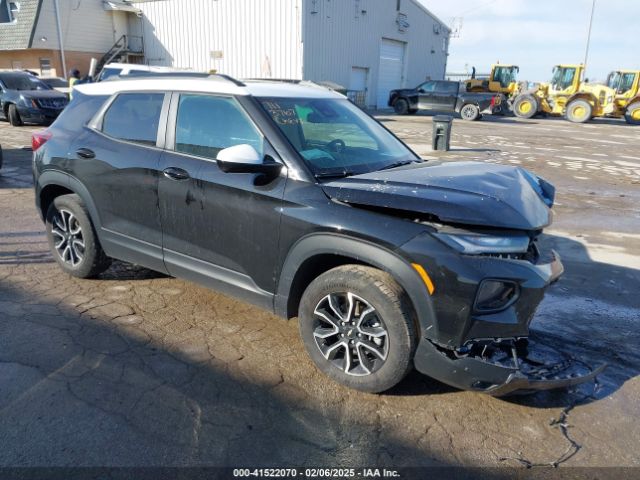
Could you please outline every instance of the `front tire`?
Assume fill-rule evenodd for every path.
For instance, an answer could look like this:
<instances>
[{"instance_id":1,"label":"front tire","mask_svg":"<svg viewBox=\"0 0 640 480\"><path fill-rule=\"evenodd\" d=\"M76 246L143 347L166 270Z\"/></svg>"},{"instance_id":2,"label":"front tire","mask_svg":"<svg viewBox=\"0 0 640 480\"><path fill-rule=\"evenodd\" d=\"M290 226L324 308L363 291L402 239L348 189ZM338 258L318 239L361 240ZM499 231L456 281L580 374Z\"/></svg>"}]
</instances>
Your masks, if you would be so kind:
<instances>
[{"instance_id":1,"label":"front tire","mask_svg":"<svg viewBox=\"0 0 640 480\"><path fill-rule=\"evenodd\" d=\"M514 102L513 107L513 111L516 116L520 118L530 119L534 117L538 112L539 105L537 99L532 95L528 94L524 94L517 97Z\"/></svg>"},{"instance_id":2,"label":"front tire","mask_svg":"<svg viewBox=\"0 0 640 480\"><path fill-rule=\"evenodd\" d=\"M395 101L393 105L395 113L401 115L405 115L410 112L409 111L409 104L407 100L403 98L400 98Z\"/></svg>"},{"instance_id":3,"label":"front tire","mask_svg":"<svg viewBox=\"0 0 640 480\"><path fill-rule=\"evenodd\" d=\"M474 104L466 104L461 108L460 113L462 119L469 121L477 121L480 117L480 110L478 106Z\"/></svg>"},{"instance_id":4,"label":"front tire","mask_svg":"<svg viewBox=\"0 0 640 480\"><path fill-rule=\"evenodd\" d=\"M13 126L22 126L23 124L16 106L14 104L10 104L8 108L8 117L9 123Z\"/></svg>"},{"instance_id":5,"label":"front tire","mask_svg":"<svg viewBox=\"0 0 640 480\"><path fill-rule=\"evenodd\" d=\"M574 123L585 123L592 118L593 108L589 102L585 100L581 99L571 101L566 108L566 119Z\"/></svg>"},{"instance_id":6,"label":"front tire","mask_svg":"<svg viewBox=\"0 0 640 480\"><path fill-rule=\"evenodd\" d=\"M348 387L362 391L376 393L390 389L402 380L410 370L417 341L417 335L412 308L404 291L389 274L373 268L359 265L346 265L332 269L316 278L303 293L299 310L299 328L306 350L318 369L337 382Z\"/></svg>"},{"instance_id":7,"label":"front tire","mask_svg":"<svg viewBox=\"0 0 640 480\"><path fill-rule=\"evenodd\" d=\"M636 125L640 125L640 102L634 102L633 104L629 105L625 113L625 119L628 124Z\"/></svg>"},{"instance_id":8,"label":"front tire","mask_svg":"<svg viewBox=\"0 0 640 480\"><path fill-rule=\"evenodd\" d=\"M108 268L111 262L104 252L98 239L86 208L79 197L74 194L60 196L54 199L47 212L46 219L46 230L48 241L52 254L59 265L69 275L80 278L89 278L97 276Z\"/></svg>"}]
</instances>

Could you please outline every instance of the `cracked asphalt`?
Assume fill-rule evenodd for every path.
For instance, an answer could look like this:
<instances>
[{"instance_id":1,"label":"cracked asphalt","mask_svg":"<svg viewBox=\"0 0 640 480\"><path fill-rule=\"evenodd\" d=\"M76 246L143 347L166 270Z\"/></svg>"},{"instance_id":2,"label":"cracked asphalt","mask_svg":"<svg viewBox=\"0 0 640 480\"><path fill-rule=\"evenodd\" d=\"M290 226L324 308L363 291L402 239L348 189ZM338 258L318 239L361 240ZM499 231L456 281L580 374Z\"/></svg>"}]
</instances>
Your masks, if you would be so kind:
<instances>
[{"instance_id":1,"label":"cracked asphalt","mask_svg":"<svg viewBox=\"0 0 640 480\"><path fill-rule=\"evenodd\" d=\"M640 151L640 128L606 120L579 126L555 119L488 118L475 124L455 120L451 152L430 151L431 118L420 115L411 117L381 116L381 120L427 159L459 160L466 159L521 165L551 181L558 188L555 222L544 239L560 252L567 274L551 288L533 323L539 339L570 350L583 361L610 364L597 383L570 390L503 399L455 390L414 372L393 391L380 395L363 394L335 385L316 370L303 349L295 324L197 285L118 262L97 280L78 280L63 275L48 252L43 226L35 212L30 169L30 134L39 127L14 128L0 122L5 165L0 172L0 462L0 466L428 466L640 466L640 353Z\"/></svg>"}]
</instances>

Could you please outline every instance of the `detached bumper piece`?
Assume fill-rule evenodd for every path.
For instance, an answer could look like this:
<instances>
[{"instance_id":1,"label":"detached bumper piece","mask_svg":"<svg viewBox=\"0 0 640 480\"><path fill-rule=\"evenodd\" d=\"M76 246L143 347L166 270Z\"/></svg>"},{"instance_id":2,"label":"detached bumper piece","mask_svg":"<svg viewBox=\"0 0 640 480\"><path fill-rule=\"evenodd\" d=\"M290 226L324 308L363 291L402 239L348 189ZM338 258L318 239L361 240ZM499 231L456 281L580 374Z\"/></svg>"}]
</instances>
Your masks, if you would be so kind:
<instances>
[{"instance_id":1,"label":"detached bumper piece","mask_svg":"<svg viewBox=\"0 0 640 480\"><path fill-rule=\"evenodd\" d=\"M593 368L583 362L550 347L525 338L499 340L481 340L469 342L463 347L454 351L441 348L426 340L422 340L415 357L415 366L420 372L457 388L481 392L496 396L531 393L537 391L564 388L590 381L603 371L606 365Z\"/></svg>"}]
</instances>

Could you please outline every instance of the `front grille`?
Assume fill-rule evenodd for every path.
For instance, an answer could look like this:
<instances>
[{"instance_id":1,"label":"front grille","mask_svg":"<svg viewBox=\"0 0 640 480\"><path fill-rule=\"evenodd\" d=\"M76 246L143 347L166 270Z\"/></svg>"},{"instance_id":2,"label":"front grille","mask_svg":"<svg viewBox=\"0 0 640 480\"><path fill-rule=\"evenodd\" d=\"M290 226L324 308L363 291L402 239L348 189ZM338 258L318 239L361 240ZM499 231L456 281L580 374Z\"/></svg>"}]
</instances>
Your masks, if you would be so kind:
<instances>
[{"instance_id":1,"label":"front grille","mask_svg":"<svg viewBox=\"0 0 640 480\"><path fill-rule=\"evenodd\" d=\"M37 99L36 101L40 107L45 108L54 108L58 109L62 108L67 105L67 100L59 98L50 99L46 98L41 99Z\"/></svg>"}]
</instances>

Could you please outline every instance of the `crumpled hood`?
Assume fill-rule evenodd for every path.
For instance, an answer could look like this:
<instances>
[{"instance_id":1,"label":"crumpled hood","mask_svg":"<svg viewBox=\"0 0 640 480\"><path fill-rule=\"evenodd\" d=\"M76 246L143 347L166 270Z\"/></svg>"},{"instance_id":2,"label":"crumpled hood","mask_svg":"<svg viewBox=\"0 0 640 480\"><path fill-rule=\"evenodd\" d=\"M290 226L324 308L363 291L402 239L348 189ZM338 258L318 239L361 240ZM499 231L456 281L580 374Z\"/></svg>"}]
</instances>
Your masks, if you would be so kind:
<instances>
[{"instance_id":1,"label":"crumpled hood","mask_svg":"<svg viewBox=\"0 0 640 480\"><path fill-rule=\"evenodd\" d=\"M323 184L323 189L329 197L349 204L387 208L433 215L443 222L524 230L538 230L548 225L551 221L550 207L553 203L554 189L551 185L519 167L473 162L462 162L440 163L430 162L407 168L401 168L352 176Z\"/></svg>"}]
</instances>

